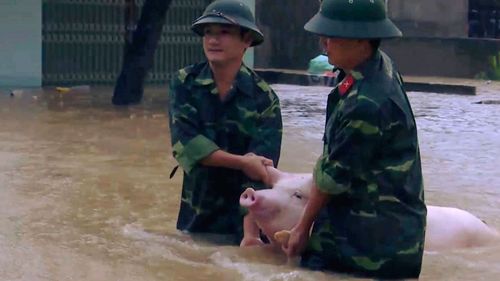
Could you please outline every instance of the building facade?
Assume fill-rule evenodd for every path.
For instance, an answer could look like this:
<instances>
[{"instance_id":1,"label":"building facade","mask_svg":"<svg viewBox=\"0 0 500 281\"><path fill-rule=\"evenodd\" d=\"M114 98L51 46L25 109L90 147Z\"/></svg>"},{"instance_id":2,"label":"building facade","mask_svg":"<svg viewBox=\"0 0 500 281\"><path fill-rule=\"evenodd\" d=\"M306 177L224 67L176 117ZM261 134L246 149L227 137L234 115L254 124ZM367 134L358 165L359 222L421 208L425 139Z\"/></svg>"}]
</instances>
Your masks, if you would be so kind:
<instances>
[{"instance_id":1,"label":"building facade","mask_svg":"<svg viewBox=\"0 0 500 281\"><path fill-rule=\"evenodd\" d=\"M388 7L388 15L403 32L404 38L382 42L382 47L395 61L403 75L493 79L500 80L500 58L499 21L500 0L386 0ZM317 38L303 31L303 25L319 9L319 1L295 0L295 5L284 5L282 0L256 0L258 24L264 30L267 39L262 46L256 49L255 62L257 68L279 68L303 70L307 69L309 60L321 53ZM483 15L479 21L475 15L479 14Z\"/></svg>"},{"instance_id":2,"label":"building facade","mask_svg":"<svg viewBox=\"0 0 500 281\"><path fill-rule=\"evenodd\" d=\"M127 16L127 3L133 2L137 9L135 15L139 15L143 0L0 0L0 55L0 87L55 85L96 84L113 84L120 69L127 27L133 29L133 21ZM405 38L384 42L382 47L393 57L404 75L460 77L469 78L500 79L500 0L387 0L389 15L402 30ZM264 68L306 70L309 61L321 52L317 38L303 30L303 25L318 9L320 1L310 0L243 0L255 10L257 22L267 38L262 46L250 50L245 62L258 68ZM189 63L204 59L200 39L190 31L190 23L200 15L211 0L174 0L168 12L163 34L155 55L155 63L148 79L149 83L165 83L177 69Z\"/></svg>"}]
</instances>

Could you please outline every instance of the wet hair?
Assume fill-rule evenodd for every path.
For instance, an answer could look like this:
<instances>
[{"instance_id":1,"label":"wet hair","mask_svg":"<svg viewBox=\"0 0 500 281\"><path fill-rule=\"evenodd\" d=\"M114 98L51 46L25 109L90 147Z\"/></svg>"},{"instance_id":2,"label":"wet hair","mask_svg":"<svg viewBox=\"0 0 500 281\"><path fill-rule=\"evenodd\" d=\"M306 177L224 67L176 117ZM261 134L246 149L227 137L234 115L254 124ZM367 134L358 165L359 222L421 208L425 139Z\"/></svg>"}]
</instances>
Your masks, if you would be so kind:
<instances>
[{"instance_id":1,"label":"wet hair","mask_svg":"<svg viewBox=\"0 0 500 281\"><path fill-rule=\"evenodd\" d=\"M248 34L252 35L251 32L251 30L247 28L241 27L240 25L240 35L242 39L244 38L245 34L250 33ZM252 39L253 41L253 38Z\"/></svg>"},{"instance_id":2,"label":"wet hair","mask_svg":"<svg viewBox=\"0 0 500 281\"><path fill-rule=\"evenodd\" d=\"M369 42L371 46L373 51L375 51L379 49L381 42L381 40L379 39L373 39L369 41Z\"/></svg>"},{"instance_id":3,"label":"wet hair","mask_svg":"<svg viewBox=\"0 0 500 281\"><path fill-rule=\"evenodd\" d=\"M248 33L249 33L252 38L252 42L253 41L253 37L251 33L250 29L249 29L239 26L240 28L240 35L242 40L243 40L245 35ZM248 48L245 48L245 52L247 49Z\"/></svg>"}]
</instances>

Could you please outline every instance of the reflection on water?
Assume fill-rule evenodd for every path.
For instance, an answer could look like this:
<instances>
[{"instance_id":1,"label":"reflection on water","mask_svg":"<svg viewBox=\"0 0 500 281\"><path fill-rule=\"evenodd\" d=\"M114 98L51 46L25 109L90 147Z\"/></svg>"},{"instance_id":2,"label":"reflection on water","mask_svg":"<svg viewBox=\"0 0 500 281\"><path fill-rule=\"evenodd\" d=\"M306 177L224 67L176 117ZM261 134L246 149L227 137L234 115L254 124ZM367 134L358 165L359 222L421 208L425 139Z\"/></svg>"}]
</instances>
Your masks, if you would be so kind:
<instances>
[{"instance_id":1,"label":"reflection on water","mask_svg":"<svg viewBox=\"0 0 500 281\"><path fill-rule=\"evenodd\" d=\"M110 105L111 88L93 88L89 91L58 93L51 90L34 90L18 92L12 97L0 90L0 229L0 280L252 280L343 280L349 277L301 270L278 253L269 254L261 249L243 249L218 245L189 237L174 230L180 193L181 173L169 180L168 175L175 163L171 156L164 89L148 89L144 103L130 108L118 108ZM500 105L492 103L476 104L482 100L500 100L498 94L486 91L475 97L421 93L409 93L417 120L428 203L458 207L469 210L500 230L500 156ZM280 169L296 172L309 172L321 151L326 97L330 89L323 87L301 87L286 85L273 85L281 99L285 127ZM500 245L487 248L462 250L449 253L425 254L422 280L495 280L500 274Z\"/></svg>"}]
</instances>

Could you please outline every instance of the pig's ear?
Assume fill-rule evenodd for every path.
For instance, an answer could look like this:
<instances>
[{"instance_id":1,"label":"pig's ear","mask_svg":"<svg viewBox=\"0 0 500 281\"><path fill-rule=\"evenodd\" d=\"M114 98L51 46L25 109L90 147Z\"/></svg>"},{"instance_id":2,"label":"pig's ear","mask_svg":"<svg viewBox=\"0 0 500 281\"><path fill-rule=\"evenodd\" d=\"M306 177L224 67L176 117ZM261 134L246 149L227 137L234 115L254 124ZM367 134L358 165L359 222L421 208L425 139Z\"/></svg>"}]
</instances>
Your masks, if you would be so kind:
<instances>
[{"instance_id":1,"label":"pig's ear","mask_svg":"<svg viewBox=\"0 0 500 281\"><path fill-rule=\"evenodd\" d=\"M272 188L278 181L281 177L283 173L279 170L275 168L272 166L267 166L267 170L269 177L270 180L269 181Z\"/></svg>"}]
</instances>

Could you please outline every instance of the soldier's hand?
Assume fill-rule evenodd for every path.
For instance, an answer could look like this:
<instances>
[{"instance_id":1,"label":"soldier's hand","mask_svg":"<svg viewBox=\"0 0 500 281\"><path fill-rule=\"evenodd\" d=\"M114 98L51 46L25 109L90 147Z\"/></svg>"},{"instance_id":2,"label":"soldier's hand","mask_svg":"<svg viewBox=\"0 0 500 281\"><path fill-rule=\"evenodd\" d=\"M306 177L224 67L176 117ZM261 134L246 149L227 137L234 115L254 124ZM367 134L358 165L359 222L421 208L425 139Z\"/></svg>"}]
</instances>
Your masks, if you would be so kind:
<instances>
[{"instance_id":1,"label":"soldier's hand","mask_svg":"<svg viewBox=\"0 0 500 281\"><path fill-rule=\"evenodd\" d=\"M299 225L297 225L290 231L290 235L288 241L283 241L286 242L282 244L282 249L288 257L294 257L300 255L305 249L307 245L309 238L309 230L304 228Z\"/></svg>"},{"instance_id":2,"label":"soldier's hand","mask_svg":"<svg viewBox=\"0 0 500 281\"><path fill-rule=\"evenodd\" d=\"M263 181L268 187L270 184L270 177L267 171L266 166L273 166L273 161L265 157L256 155L253 153L248 153L243 156L243 160L242 171L251 179L257 181Z\"/></svg>"}]
</instances>

